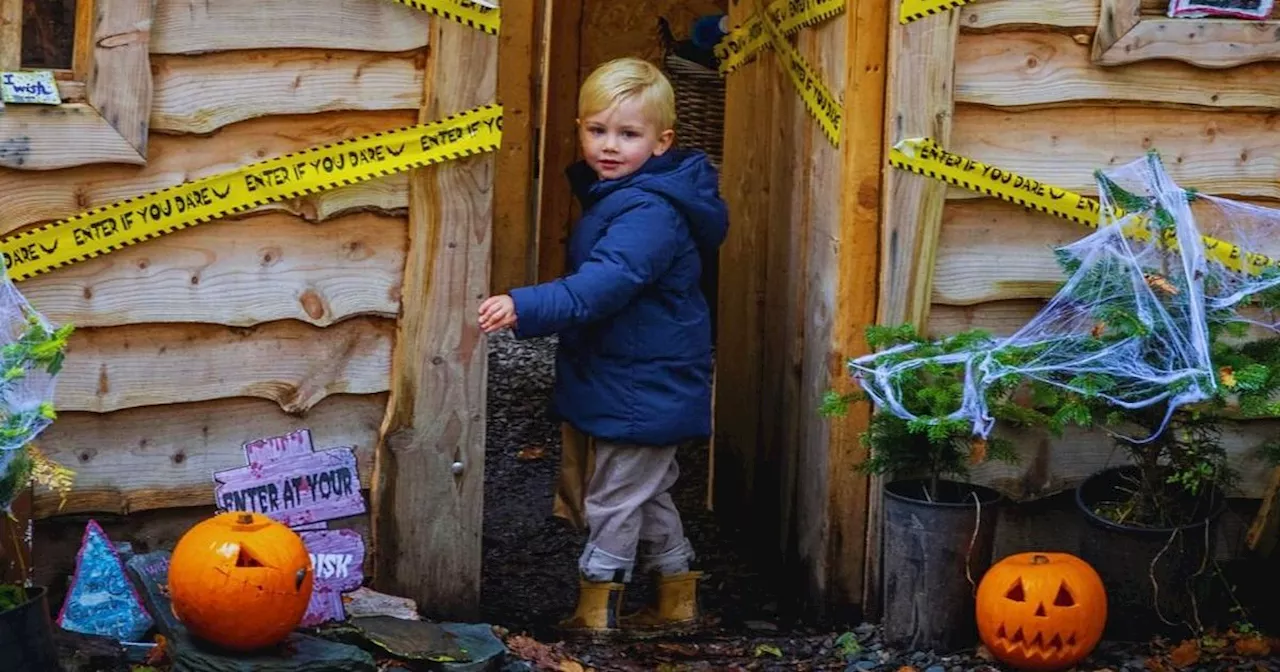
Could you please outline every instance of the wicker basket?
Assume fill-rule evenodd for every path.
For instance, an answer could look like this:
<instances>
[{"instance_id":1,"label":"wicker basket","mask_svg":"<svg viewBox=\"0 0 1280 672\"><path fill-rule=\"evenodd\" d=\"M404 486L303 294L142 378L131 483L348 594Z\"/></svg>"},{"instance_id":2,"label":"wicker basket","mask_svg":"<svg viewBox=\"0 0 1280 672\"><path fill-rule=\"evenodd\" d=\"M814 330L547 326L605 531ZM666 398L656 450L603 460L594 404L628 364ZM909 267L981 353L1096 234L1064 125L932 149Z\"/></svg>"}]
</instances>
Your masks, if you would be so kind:
<instances>
[{"instance_id":1,"label":"wicker basket","mask_svg":"<svg viewBox=\"0 0 1280 672\"><path fill-rule=\"evenodd\" d=\"M722 160L724 100L725 92L724 79L715 71L669 52L664 55L664 70L674 89L677 115L677 145L687 148L703 150L707 155L718 170Z\"/></svg>"}]
</instances>

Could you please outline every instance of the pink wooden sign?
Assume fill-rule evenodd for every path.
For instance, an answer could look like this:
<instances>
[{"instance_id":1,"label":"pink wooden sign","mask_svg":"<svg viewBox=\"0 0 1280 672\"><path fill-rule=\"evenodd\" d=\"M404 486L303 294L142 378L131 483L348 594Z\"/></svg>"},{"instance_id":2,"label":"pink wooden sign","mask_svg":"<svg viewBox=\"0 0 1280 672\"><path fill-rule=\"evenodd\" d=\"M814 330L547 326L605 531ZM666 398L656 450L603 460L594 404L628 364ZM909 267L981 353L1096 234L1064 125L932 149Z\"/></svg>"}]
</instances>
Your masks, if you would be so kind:
<instances>
[{"instance_id":1,"label":"pink wooden sign","mask_svg":"<svg viewBox=\"0 0 1280 672\"><path fill-rule=\"evenodd\" d=\"M315 451L309 429L299 429L284 435L259 439L244 444L247 466L214 473L216 504L222 509L260 512L298 531L311 557L315 580L312 596L302 626L313 626L327 621L346 619L342 593L357 589L363 584L364 539L354 530L327 530L327 521L366 513L366 508L360 485L354 448L342 447Z\"/></svg>"},{"instance_id":2,"label":"pink wooden sign","mask_svg":"<svg viewBox=\"0 0 1280 672\"><path fill-rule=\"evenodd\" d=\"M310 531L299 533L311 556L315 579L312 597L302 623L305 626L314 626L327 621L345 619L345 611L341 593L357 589L362 585L365 544L360 534L352 530L338 530Z\"/></svg>"},{"instance_id":3,"label":"pink wooden sign","mask_svg":"<svg viewBox=\"0 0 1280 672\"><path fill-rule=\"evenodd\" d=\"M271 450L250 451L246 445L246 452L251 456L248 466L215 473L215 502L223 510L250 511L264 514L289 526L310 526L315 523L366 513L366 505L361 492L354 448L343 447L303 453ZM275 459L254 460L268 455Z\"/></svg>"}]
</instances>

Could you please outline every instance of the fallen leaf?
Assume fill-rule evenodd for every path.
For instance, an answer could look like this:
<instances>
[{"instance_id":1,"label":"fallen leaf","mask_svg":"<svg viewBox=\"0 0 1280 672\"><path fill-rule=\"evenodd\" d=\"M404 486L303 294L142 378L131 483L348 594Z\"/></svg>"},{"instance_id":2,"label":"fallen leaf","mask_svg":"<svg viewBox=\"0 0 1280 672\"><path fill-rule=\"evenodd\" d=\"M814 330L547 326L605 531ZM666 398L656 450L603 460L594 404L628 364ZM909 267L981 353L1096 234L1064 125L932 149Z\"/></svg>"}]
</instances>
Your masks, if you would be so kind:
<instances>
[{"instance_id":1,"label":"fallen leaf","mask_svg":"<svg viewBox=\"0 0 1280 672\"><path fill-rule=\"evenodd\" d=\"M585 668L581 664L576 661L566 660L561 662L559 668L560 672L585 672Z\"/></svg>"},{"instance_id":2,"label":"fallen leaf","mask_svg":"<svg viewBox=\"0 0 1280 672\"><path fill-rule=\"evenodd\" d=\"M1265 657L1271 654L1271 645L1267 640L1259 636L1253 635L1239 638L1235 642L1234 648L1237 654L1246 657Z\"/></svg>"},{"instance_id":3,"label":"fallen leaf","mask_svg":"<svg viewBox=\"0 0 1280 672\"><path fill-rule=\"evenodd\" d=\"M1237 380L1234 374L1233 368L1229 366L1224 366L1219 369L1219 378L1224 387L1229 389L1234 388L1237 384Z\"/></svg>"},{"instance_id":4,"label":"fallen leaf","mask_svg":"<svg viewBox=\"0 0 1280 672\"><path fill-rule=\"evenodd\" d=\"M898 668L897 672L917 672L915 668L911 666L908 665Z\"/></svg>"},{"instance_id":5,"label":"fallen leaf","mask_svg":"<svg viewBox=\"0 0 1280 672\"><path fill-rule=\"evenodd\" d=\"M539 446L526 446L517 453L517 459L523 461L533 461L543 459L546 455L546 451L545 447Z\"/></svg>"},{"instance_id":6,"label":"fallen leaf","mask_svg":"<svg viewBox=\"0 0 1280 672\"><path fill-rule=\"evenodd\" d=\"M970 447L969 464L976 465L985 461L988 449L988 444L987 440L979 437L974 437L970 443Z\"/></svg>"},{"instance_id":7,"label":"fallen leaf","mask_svg":"<svg viewBox=\"0 0 1280 672\"><path fill-rule=\"evenodd\" d=\"M1178 668L1183 668L1191 666L1197 663L1200 658L1200 650L1198 640L1185 640L1170 652L1169 657L1171 664Z\"/></svg>"},{"instance_id":8,"label":"fallen leaf","mask_svg":"<svg viewBox=\"0 0 1280 672\"><path fill-rule=\"evenodd\" d=\"M753 656L760 657L767 654L780 658L783 656L782 651L776 646L764 644L756 645Z\"/></svg>"},{"instance_id":9,"label":"fallen leaf","mask_svg":"<svg viewBox=\"0 0 1280 672\"><path fill-rule=\"evenodd\" d=\"M1150 657L1146 660L1144 665L1149 672L1168 672L1169 668L1161 661L1154 657Z\"/></svg>"},{"instance_id":10,"label":"fallen leaf","mask_svg":"<svg viewBox=\"0 0 1280 672\"><path fill-rule=\"evenodd\" d=\"M974 655L981 660L990 662L994 660L994 656L985 645L979 645Z\"/></svg>"}]
</instances>

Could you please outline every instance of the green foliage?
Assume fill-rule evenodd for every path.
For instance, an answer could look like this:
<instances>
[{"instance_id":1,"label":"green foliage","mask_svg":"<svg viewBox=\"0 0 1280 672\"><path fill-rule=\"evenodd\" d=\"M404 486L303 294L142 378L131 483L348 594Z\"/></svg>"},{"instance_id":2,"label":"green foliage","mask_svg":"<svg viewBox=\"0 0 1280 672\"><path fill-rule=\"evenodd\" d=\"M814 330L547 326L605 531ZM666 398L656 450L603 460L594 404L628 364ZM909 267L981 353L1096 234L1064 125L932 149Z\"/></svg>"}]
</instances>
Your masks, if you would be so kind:
<instances>
[{"instance_id":1,"label":"green foliage","mask_svg":"<svg viewBox=\"0 0 1280 672\"><path fill-rule=\"evenodd\" d=\"M74 328L69 324L51 331L36 314L29 312L24 330L17 340L0 348L0 395L23 379L31 370L42 370L54 376L61 370L69 337ZM69 487L69 472L35 453L28 447L24 447L9 458L0 478L0 510L7 511L18 494L35 480L51 486ZM33 408L18 409L0 404L0 443L12 443L23 438L38 421L55 419L56 415L53 404L45 402Z\"/></svg>"},{"instance_id":2,"label":"green foliage","mask_svg":"<svg viewBox=\"0 0 1280 672\"><path fill-rule=\"evenodd\" d=\"M27 601L26 589L19 585L13 584L0 584L0 614L23 604Z\"/></svg>"}]
</instances>

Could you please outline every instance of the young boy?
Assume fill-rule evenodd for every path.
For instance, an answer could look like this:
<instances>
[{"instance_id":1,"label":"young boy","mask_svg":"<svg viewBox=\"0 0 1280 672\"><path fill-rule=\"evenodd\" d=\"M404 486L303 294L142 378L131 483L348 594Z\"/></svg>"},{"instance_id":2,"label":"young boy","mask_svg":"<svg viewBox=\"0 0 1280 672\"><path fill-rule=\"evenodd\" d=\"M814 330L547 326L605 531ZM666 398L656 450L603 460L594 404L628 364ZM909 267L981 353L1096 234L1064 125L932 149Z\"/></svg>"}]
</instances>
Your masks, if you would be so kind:
<instances>
[{"instance_id":1,"label":"young boy","mask_svg":"<svg viewBox=\"0 0 1280 672\"><path fill-rule=\"evenodd\" d=\"M584 211L568 243L568 274L559 279L486 299L480 306L480 326L487 334L511 326L519 339L559 334L553 413L594 443L594 460L583 503L590 537L579 560L580 590L576 613L560 625L572 634L609 635L621 627L641 635L693 630L700 620L695 594L700 573L689 570L694 554L669 491L678 477L677 446L707 437L711 430L711 342L708 304L699 287L704 261L713 262L728 230L727 208L719 196L717 173L703 153L672 149L675 119L674 96L670 83L656 67L641 59L625 58L604 63L585 80L579 98L579 135L584 160L568 168L567 175ZM635 571L657 573L657 601L634 616L618 617L624 585Z\"/></svg>"}]
</instances>

